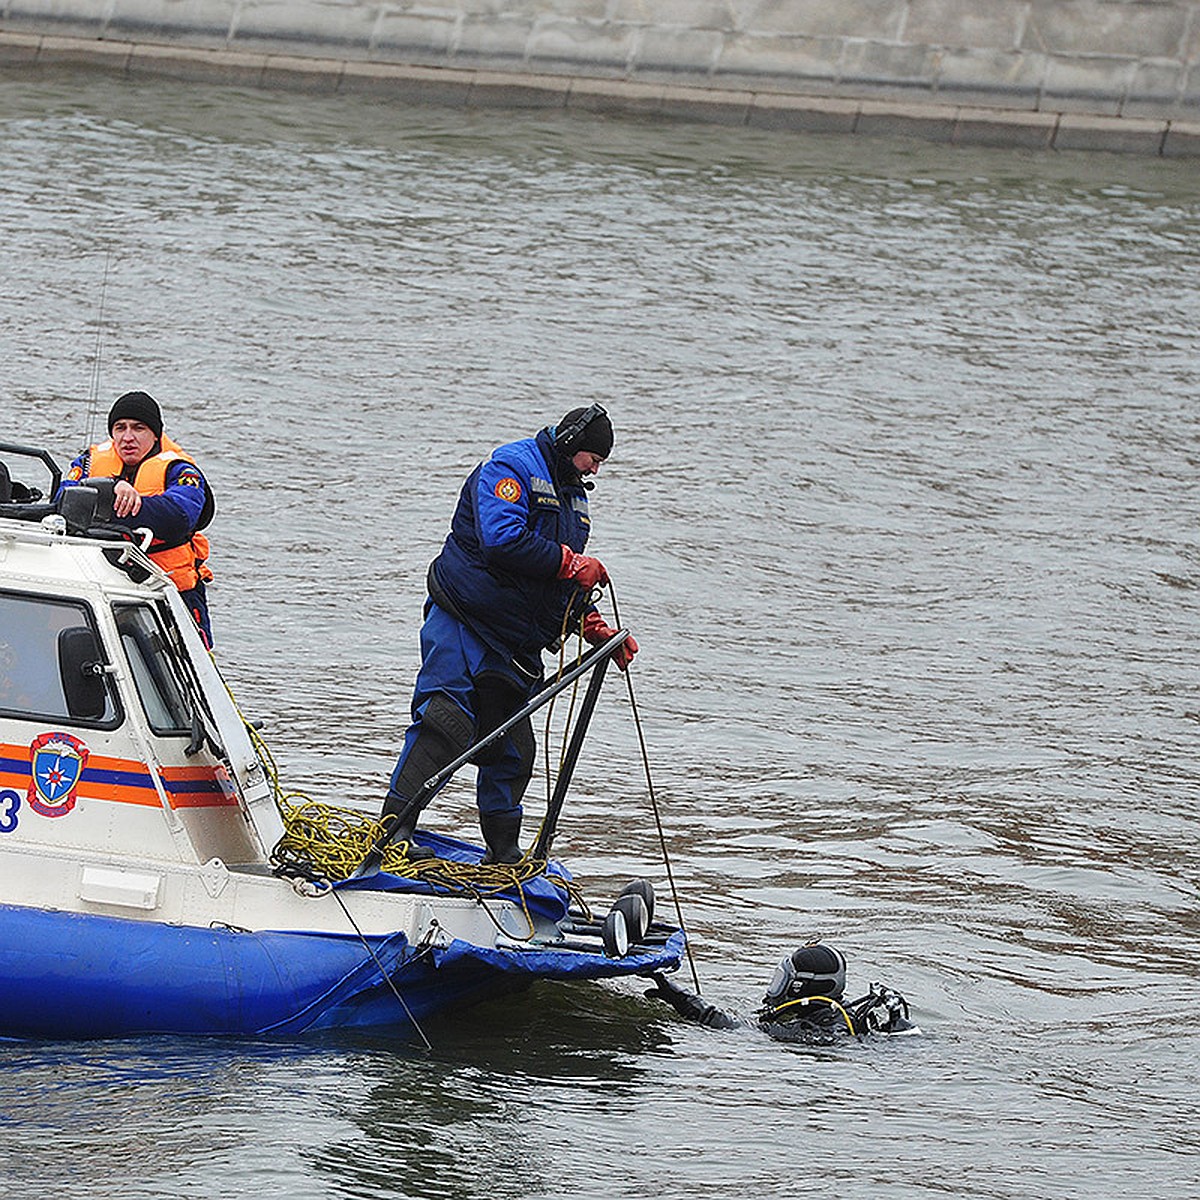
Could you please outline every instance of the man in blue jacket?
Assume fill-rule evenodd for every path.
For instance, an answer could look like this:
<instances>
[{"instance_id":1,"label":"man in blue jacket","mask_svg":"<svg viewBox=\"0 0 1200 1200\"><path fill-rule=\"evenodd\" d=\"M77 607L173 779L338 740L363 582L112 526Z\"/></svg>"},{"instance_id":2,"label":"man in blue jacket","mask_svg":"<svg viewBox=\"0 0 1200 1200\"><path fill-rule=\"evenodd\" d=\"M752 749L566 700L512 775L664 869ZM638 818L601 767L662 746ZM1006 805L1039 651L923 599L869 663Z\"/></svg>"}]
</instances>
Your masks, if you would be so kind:
<instances>
[{"instance_id":1,"label":"man in blue jacket","mask_svg":"<svg viewBox=\"0 0 1200 1200\"><path fill-rule=\"evenodd\" d=\"M393 818L392 843L406 842L409 858L431 858L432 850L411 843L419 814L411 802L425 782L523 706L543 682L541 651L557 646L570 632L579 632L591 644L603 643L615 634L591 605L591 589L609 582L601 561L584 553L590 530L586 476L595 475L612 450L613 428L604 408L571 409L557 425L544 428L534 437L506 444L473 470L462 488L443 549L431 565L421 642L422 664L414 688L411 723L383 806L383 818ZM521 803L535 762L533 727L528 718L475 757L480 824L486 846L485 862L514 863L520 860ZM638 650L630 637L613 655L623 670Z\"/></svg>"}]
</instances>

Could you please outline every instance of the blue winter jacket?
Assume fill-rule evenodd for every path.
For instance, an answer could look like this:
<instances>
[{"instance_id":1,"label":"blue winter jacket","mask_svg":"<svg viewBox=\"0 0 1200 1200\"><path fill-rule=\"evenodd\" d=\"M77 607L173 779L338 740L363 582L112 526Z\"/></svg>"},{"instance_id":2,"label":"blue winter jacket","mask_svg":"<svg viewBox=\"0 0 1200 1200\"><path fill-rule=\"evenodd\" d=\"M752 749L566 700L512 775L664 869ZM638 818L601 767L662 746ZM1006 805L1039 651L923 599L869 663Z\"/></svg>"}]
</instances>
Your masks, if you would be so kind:
<instances>
[{"instance_id":1,"label":"blue winter jacket","mask_svg":"<svg viewBox=\"0 0 1200 1200\"><path fill-rule=\"evenodd\" d=\"M563 617L569 605L588 603L575 584L558 580L563 544L580 553L585 548L590 530L586 489L568 461L560 460L554 446L552 428L545 428L535 437L503 445L473 471L463 486L444 547L430 569L432 597L470 627L485 642L502 653L528 661L536 660L541 651L556 644L563 630Z\"/></svg>"}]
</instances>

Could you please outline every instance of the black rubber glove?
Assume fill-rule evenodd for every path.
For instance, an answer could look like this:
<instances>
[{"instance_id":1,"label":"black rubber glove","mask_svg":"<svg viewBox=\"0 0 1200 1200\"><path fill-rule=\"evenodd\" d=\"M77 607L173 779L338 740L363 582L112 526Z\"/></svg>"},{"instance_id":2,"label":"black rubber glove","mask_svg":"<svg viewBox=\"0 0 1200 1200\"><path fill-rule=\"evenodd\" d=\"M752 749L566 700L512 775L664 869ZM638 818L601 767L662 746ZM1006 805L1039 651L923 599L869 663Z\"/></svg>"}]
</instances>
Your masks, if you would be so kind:
<instances>
[{"instance_id":1,"label":"black rubber glove","mask_svg":"<svg viewBox=\"0 0 1200 1200\"><path fill-rule=\"evenodd\" d=\"M712 1028L731 1028L741 1023L715 1006L707 1003L701 997L678 986L660 973L655 973L652 977L657 985L644 993L649 998L659 998L670 1004L684 1018Z\"/></svg>"}]
</instances>

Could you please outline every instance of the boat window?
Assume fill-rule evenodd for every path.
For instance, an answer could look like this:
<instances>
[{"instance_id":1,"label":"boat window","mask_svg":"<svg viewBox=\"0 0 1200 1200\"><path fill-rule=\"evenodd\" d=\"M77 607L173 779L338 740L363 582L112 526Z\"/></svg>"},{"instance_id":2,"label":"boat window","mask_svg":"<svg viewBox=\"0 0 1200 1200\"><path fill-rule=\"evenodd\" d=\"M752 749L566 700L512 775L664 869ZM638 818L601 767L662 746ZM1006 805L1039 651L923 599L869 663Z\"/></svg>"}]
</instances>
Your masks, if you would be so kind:
<instances>
[{"instance_id":1,"label":"boat window","mask_svg":"<svg viewBox=\"0 0 1200 1200\"><path fill-rule=\"evenodd\" d=\"M120 713L108 675L103 670L105 660L90 608L83 603L24 593L0 592L0 714L35 720L54 720L111 729L120 723Z\"/></svg>"},{"instance_id":2,"label":"boat window","mask_svg":"<svg viewBox=\"0 0 1200 1200\"><path fill-rule=\"evenodd\" d=\"M129 662L133 679L151 728L156 734L169 735L191 734L190 711L183 688L176 674L163 629L151 607L142 604L114 605L114 613L122 644Z\"/></svg>"}]
</instances>

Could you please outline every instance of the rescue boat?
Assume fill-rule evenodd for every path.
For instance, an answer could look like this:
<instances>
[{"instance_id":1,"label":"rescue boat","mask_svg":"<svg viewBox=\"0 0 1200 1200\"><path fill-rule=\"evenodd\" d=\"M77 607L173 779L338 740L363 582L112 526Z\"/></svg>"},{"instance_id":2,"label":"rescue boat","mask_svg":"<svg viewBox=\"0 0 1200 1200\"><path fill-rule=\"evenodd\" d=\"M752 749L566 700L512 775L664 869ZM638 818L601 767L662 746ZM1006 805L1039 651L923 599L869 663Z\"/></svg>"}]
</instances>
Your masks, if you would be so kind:
<instances>
[{"instance_id":1,"label":"rescue boat","mask_svg":"<svg viewBox=\"0 0 1200 1200\"><path fill-rule=\"evenodd\" d=\"M686 944L682 930L654 920L653 887L635 879L601 916L594 915L565 866L549 856L553 811L522 865L484 868L478 845L441 834L417 834L437 855L401 871L372 814L335 810L355 870L321 873L292 845L306 814L283 803L269 751L240 710L172 584L144 553L150 540L105 524L102 494L84 485L59 492L61 473L48 452L0 442L0 996L0 1037L64 1039L148 1035L294 1036L343 1027L391 1027L398 1035L423 1037L422 1020L528 987L536 981L647 975L678 966ZM591 702L614 644L592 650L573 672L588 675ZM567 782L560 773L555 798L560 809ZM571 762L583 732L576 723Z\"/></svg>"}]
</instances>

